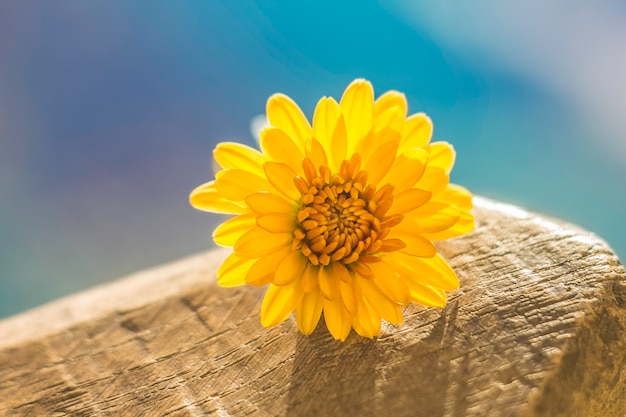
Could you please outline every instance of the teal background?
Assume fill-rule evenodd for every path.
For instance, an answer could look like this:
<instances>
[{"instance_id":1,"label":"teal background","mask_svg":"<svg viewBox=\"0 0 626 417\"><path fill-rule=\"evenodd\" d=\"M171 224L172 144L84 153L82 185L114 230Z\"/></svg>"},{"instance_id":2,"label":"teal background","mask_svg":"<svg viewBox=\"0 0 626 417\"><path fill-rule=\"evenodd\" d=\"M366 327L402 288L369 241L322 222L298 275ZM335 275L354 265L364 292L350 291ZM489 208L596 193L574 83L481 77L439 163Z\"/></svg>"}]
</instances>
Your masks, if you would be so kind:
<instances>
[{"instance_id":1,"label":"teal background","mask_svg":"<svg viewBox=\"0 0 626 417\"><path fill-rule=\"evenodd\" d=\"M604 237L623 259L626 254L626 124L622 109L626 108L626 8L621 1L574 2L554 1L548 6L537 0L513 6L507 2L396 2L180 1L29 0L0 2L0 318L146 267L176 259L213 246L209 235L219 217L195 211L187 203L189 190L211 178L211 150L218 141L232 140L253 144L250 121L264 111L265 99L278 90L295 98L309 118L319 97L326 94L339 98L346 85L357 76L371 80L378 94L392 88L406 93L411 112L424 111L435 121L435 139L453 142L458 154L452 180L477 193L576 223Z\"/></svg>"}]
</instances>

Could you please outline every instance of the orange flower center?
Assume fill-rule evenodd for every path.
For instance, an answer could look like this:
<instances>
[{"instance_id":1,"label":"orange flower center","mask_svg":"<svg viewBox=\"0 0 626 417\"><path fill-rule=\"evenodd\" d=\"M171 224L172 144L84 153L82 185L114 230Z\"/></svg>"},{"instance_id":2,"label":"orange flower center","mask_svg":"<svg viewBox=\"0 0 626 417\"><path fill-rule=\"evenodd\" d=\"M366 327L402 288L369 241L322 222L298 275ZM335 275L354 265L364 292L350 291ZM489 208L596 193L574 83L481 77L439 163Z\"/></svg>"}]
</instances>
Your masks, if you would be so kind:
<instances>
[{"instance_id":1,"label":"orange flower center","mask_svg":"<svg viewBox=\"0 0 626 417\"><path fill-rule=\"evenodd\" d=\"M388 184L378 188L367 184L367 172L360 169L360 157L355 153L350 160L343 161L339 173L332 176L329 167L320 166L318 172L309 158L303 160L305 178L297 176L294 181L302 196L301 207L297 215L299 226L294 232L293 249L300 249L313 265L328 265L332 261L339 261L346 265L350 264L353 269L360 267L355 262L376 262L380 259L373 255L379 252L401 249L404 245L400 242L399 247L393 247L395 239L384 240L391 228L402 221L402 215L383 217L393 204L393 186Z\"/></svg>"}]
</instances>

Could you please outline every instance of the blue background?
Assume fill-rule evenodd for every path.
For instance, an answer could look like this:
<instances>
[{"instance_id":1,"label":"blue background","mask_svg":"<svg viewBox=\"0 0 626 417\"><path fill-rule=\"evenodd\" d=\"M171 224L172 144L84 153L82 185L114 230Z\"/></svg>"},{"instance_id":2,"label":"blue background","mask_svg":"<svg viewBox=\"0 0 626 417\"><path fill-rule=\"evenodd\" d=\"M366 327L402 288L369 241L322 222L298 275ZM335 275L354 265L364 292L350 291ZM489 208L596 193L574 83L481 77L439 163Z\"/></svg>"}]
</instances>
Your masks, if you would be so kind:
<instances>
[{"instance_id":1,"label":"blue background","mask_svg":"<svg viewBox=\"0 0 626 417\"><path fill-rule=\"evenodd\" d=\"M406 93L411 112L425 111L435 122L435 140L448 140L457 148L457 162L452 179L477 193L576 223L604 237L622 257L626 256L626 150L623 111L626 107L625 8L621 2L601 1L590 3L556 1L549 7L533 0L511 9L497 2L343 2L161 1L25 1L0 2L0 318L146 267L176 259L213 246L209 234L220 217L194 211L188 204L188 191L211 178L211 151L217 142L230 139L254 145L250 121L264 111L266 97L279 90L293 97L310 118L317 99L325 94L339 98L346 85L357 76L371 80L378 94L392 88Z\"/></svg>"}]
</instances>

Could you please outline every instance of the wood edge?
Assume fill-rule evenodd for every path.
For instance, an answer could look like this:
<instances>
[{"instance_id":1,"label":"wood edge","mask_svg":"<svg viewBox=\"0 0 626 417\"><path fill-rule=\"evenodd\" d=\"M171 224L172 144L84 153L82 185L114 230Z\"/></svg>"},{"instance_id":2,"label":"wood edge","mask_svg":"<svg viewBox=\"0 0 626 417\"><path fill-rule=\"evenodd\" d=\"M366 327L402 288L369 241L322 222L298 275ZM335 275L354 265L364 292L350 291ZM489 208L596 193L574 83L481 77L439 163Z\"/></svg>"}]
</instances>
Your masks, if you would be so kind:
<instances>
[{"instance_id":1,"label":"wood edge","mask_svg":"<svg viewBox=\"0 0 626 417\"><path fill-rule=\"evenodd\" d=\"M521 219L529 219L535 224L554 233L558 236L564 236L571 237L575 235L578 242L592 246L597 249L603 248L599 254L608 255L606 259L607 263L619 273L624 270L623 264L616 253L604 239L596 234L580 226L570 222L543 214L539 214L511 204L501 202L487 198L474 195L473 200L475 208L491 211L496 211L514 218Z\"/></svg>"},{"instance_id":2,"label":"wood edge","mask_svg":"<svg viewBox=\"0 0 626 417\"><path fill-rule=\"evenodd\" d=\"M193 285L203 284L207 285L215 284L215 270L230 250L217 248L172 262L136 272L129 275L75 294L70 295L0 321L0 349L4 349L60 332L64 329L108 315L115 311L127 311L149 303L176 295Z\"/></svg>"},{"instance_id":3,"label":"wood edge","mask_svg":"<svg viewBox=\"0 0 626 417\"><path fill-rule=\"evenodd\" d=\"M626 324L624 309L626 305L626 271L615 254L612 262L608 257L607 267L608 271L602 284L604 298L595 299L577 319L577 333L569 339L559 355L553 359L557 365L547 373L542 383L529 397L524 411L519 417L586 416L624 416L626 411L626 375L621 370L618 352L626 352L626 338L622 337ZM622 353L622 363L626 355Z\"/></svg>"}]
</instances>

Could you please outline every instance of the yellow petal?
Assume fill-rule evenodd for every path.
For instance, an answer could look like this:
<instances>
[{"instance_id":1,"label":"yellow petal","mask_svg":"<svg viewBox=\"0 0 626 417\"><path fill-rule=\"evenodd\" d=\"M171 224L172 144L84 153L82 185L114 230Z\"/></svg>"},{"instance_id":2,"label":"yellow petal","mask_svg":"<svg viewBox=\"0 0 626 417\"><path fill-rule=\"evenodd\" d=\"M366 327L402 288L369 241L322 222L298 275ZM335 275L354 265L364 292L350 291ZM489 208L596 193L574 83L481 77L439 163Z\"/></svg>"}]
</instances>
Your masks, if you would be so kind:
<instances>
[{"instance_id":1,"label":"yellow petal","mask_svg":"<svg viewBox=\"0 0 626 417\"><path fill-rule=\"evenodd\" d=\"M353 317L353 327L360 336L370 338L370 339L375 337L379 334L381 325L381 318L374 310L365 299L359 297L358 311L357 315Z\"/></svg>"},{"instance_id":2,"label":"yellow petal","mask_svg":"<svg viewBox=\"0 0 626 417\"><path fill-rule=\"evenodd\" d=\"M363 277L372 278L372 271L370 267L368 265L370 264L363 262L355 262L350 264L351 269L357 274L358 274Z\"/></svg>"},{"instance_id":3,"label":"yellow petal","mask_svg":"<svg viewBox=\"0 0 626 417\"><path fill-rule=\"evenodd\" d=\"M356 293L353 285L344 281L340 280L339 282L340 286L340 291L341 297L346 307L351 314L356 314L357 310L357 306L358 302L356 297Z\"/></svg>"},{"instance_id":4,"label":"yellow petal","mask_svg":"<svg viewBox=\"0 0 626 417\"><path fill-rule=\"evenodd\" d=\"M305 156L313 162L313 165L317 167L322 166L328 166L328 160L327 155L323 147L317 139L311 138L307 140L305 152Z\"/></svg>"},{"instance_id":5,"label":"yellow petal","mask_svg":"<svg viewBox=\"0 0 626 417\"><path fill-rule=\"evenodd\" d=\"M389 264L382 262L371 263L370 266L374 274L374 283L389 299L398 304L406 306L410 303L410 295L409 290L404 281L400 279L399 275Z\"/></svg>"},{"instance_id":6,"label":"yellow petal","mask_svg":"<svg viewBox=\"0 0 626 417\"><path fill-rule=\"evenodd\" d=\"M387 109L383 112L375 115L373 127L373 132L377 133L382 131L388 129L395 131L401 135L406 113L405 109L396 106Z\"/></svg>"},{"instance_id":7,"label":"yellow petal","mask_svg":"<svg viewBox=\"0 0 626 417\"><path fill-rule=\"evenodd\" d=\"M356 79L347 87L340 101L340 106L346 123L348 144L348 154L351 154L358 142L369 133L373 123L374 97L373 87L369 82L363 79Z\"/></svg>"},{"instance_id":8,"label":"yellow petal","mask_svg":"<svg viewBox=\"0 0 626 417\"><path fill-rule=\"evenodd\" d=\"M448 204L430 201L405 216L403 222L396 228L411 230L418 233L433 233L442 231L448 229L458 222L461 216L459 209Z\"/></svg>"},{"instance_id":9,"label":"yellow petal","mask_svg":"<svg viewBox=\"0 0 626 417\"><path fill-rule=\"evenodd\" d=\"M401 324L403 319L400 306L388 298L373 282L373 280L364 278L356 275L354 282L355 282L360 293L367 301L378 315L391 324Z\"/></svg>"},{"instance_id":10,"label":"yellow petal","mask_svg":"<svg viewBox=\"0 0 626 417\"><path fill-rule=\"evenodd\" d=\"M455 184L448 184L439 191L433 199L433 202L453 205L458 211L459 217L458 221L446 229L439 231L435 231L424 233L424 237L432 241L446 239L462 235L472 231L475 227L473 214L469 211L472 209L472 194L464 188Z\"/></svg>"},{"instance_id":11,"label":"yellow petal","mask_svg":"<svg viewBox=\"0 0 626 417\"><path fill-rule=\"evenodd\" d=\"M285 132L296 144L301 151L303 151L306 139L312 136L312 131L311 126L299 107L292 99L285 95L279 93L271 96L268 100L266 108L268 119L270 125L278 128Z\"/></svg>"},{"instance_id":12,"label":"yellow petal","mask_svg":"<svg viewBox=\"0 0 626 417\"><path fill-rule=\"evenodd\" d=\"M333 262L331 265L334 273L336 277L339 281L350 282L352 278L350 273L343 263L339 262Z\"/></svg>"},{"instance_id":13,"label":"yellow petal","mask_svg":"<svg viewBox=\"0 0 626 417\"><path fill-rule=\"evenodd\" d=\"M399 92L391 90L384 93L375 101L374 106L374 114L375 120L383 114L386 110L395 107L399 107L402 111L402 118L406 117L408 107L405 95ZM376 121L374 124L377 125Z\"/></svg>"},{"instance_id":14,"label":"yellow petal","mask_svg":"<svg viewBox=\"0 0 626 417\"><path fill-rule=\"evenodd\" d=\"M343 115L340 115L333 134L330 147L325 149L330 149L330 159L331 167L334 171L338 171L343 160L347 159L348 139L347 126Z\"/></svg>"},{"instance_id":15,"label":"yellow petal","mask_svg":"<svg viewBox=\"0 0 626 417\"><path fill-rule=\"evenodd\" d=\"M194 208L215 213L232 214L241 214L247 211L244 207L229 200L220 194L215 187L215 181L210 181L195 188L190 195L190 203Z\"/></svg>"},{"instance_id":16,"label":"yellow petal","mask_svg":"<svg viewBox=\"0 0 626 417\"><path fill-rule=\"evenodd\" d=\"M422 259L417 260L426 271L429 266L435 274L435 272L441 275L442 279L446 282L446 286L436 285L435 286L442 289L456 290L459 286L458 278L455 272L441 255L438 254L432 258ZM426 283L424 284L431 285Z\"/></svg>"},{"instance_id":17,"label":"yellow petal","mask_svg":"<svg viewBox=\"0 0 626 417\"><path fill-rule=\"evenodd\" d=\"M315 329L319 321L322 311L324 303L318 287L312 291L305 294L296 308L296 316L298 327L301 333L305 335L310 335Z\"/></svg>"},{"instance_id":18,"label":"yellow petal","mask_svg":"<svg viewBox=\"0 0 626 417\"><path fill-rule=\"evenodd\" d=\"M259 192L271 190L271 186L266 179L247 171L235 169L223 170L216 174L215 187L219 193L228 199L236 201L242 201L251 194Z\"/></svg>"},{"instance_id":19,"label":"yellow petal","mask_svg":"<svg viewBox=\"0 0 626 417\"><path fill-rule=\"evenodd\" d=\"M231 142L222 142L217 145L213 153L215 159L222 168L227 169L241 169L250 172L259 176L263 176L264 172L262 166L267 159L257 150L242 144Z\"/></svg>"},{"instance_id":20,"label":"yellow petal","mask_svg":"<svg viewBox=\"0 0 626 417\"><path fill-rule=\"evenodd\" d=\"M429 155L428 162L429 166L432 166L441 168L449 175L453 167L455 160L455 156L456 154L454 148L449 143L445 142L435 142L428 146L428 151Z\"/></svg>"},{"instance_id":21,"label":"yellow petal","mask_svg":"<svg viewBox=\"0 0 626 417\"><path fill-rule=\"evenodd\" d=\"M306 294L310 292L317 288L318 284L319 267L311 264L308 264L303 275L302 280L303 290Z\"/></svg>"},{"instance_id":22,"label":"yellow petal","mask_svg":"<svg viewBox=\"0 0 626 417\"><path fill-rule=\"evenodd\" d=\"M393 164L394 163L397 149L397 144L392 141L383 144L377 148L373 155L367 162L364 169L368 174L368 184L377 185L385 176Z\"/></svg>"},{"instance_id":23,"label":"yellow petal","mask_svg":"<svg viewBox=\"0 0 626 417\"><path fill-rule=\"evenodd\" d=\"M341 110L338 103L331 97L323 97L318 101L313 118L313 137L318 140L325 149L331 149L333 135L338 121L341 115Z\"/></svg>"},{"instance_id":24,"label":"yellow petal","mask_svg":"<svg viewBox=\"0 0 626 417\"><path fill-rule=\"evenodd\" d=\"M438 254L430 258L419 258L399 252L395 252L387 254L383 262L388 263L400 274L403 279L421 285L429 286L444 290L455 290L459 288L459 282L456 274L443 258Z\"/></svg>"},{"instance_id":25,"label":"yellow petal","mask_svg":"<svg viewBox=\"0 0 626 417\"><path fill-rule=\"evenodd\" d=\"M295 251L286 256L278 266L275 273L273 283L280 286L290 284L302 276L307 265L307 258L299 251Z\"/></svg>"},{"instance_id":26,"label":"yellow petal","mask_svg":"<svg viewBox=\"0 0 626 417\"><path fill-rule=\"evenodd\" d=\"M245 284L245 276L248 269L254 262L254 260L243 259L235 254L232 254L227 257L218 270L217 275L218 285L225 287L233 287Z\"/></svg>"},{"instance_id":27,"label":"yellow petal","mask_svg":"<svg viewBox=\"0 0 626 417\"><path fill-rule=\"evenodd\" d=\"M396 214L404 214L416 209L427 202L431 196L430 192L419 189L407 189L394 196L392 206L386 214L388 216Z\"/></svg>"},{"instance_id":28,"label":"yellow petal","mask_svg":"<svg viewBox=\"0 0 626 417\"><path fill-rule=\"evenodd\" d=\"M269 284L273 280L277 265L291 253L291 248L287 246L277 252L273 252L260 258L252 265L250 267L245 276L245 282L250 285L261 286Z\"/></svg>"},{"instance_id":29,"label":"yellow petal","mask_svg":"<svg viewBox=\"0 0 626 417\"><path fill-rule=\"evenodd\" d=\"M288 135L279 128L269 127L262 130L260 136L260 145L263 153L267 155L270 160L284 163L297 173L301 173L302 169L302 164L303 154L301 150Z\"/></svg>"},{"instance_id":30,"label":"yellow petal","mask_svg":"<svg viewBox=\"0 0 626 417\"><path fill-rule=\"evenodd\" d=\"M361 141L358 142L355 148L355 152L359 153L363 161L368 161L372 158L376 158L377 156L375 150L380 146L388 142L393 142L397 145L401 138L400 133L392 129L383 129L382 131L372 132L364 137Z\"/></svg>"},{"instance_id":31,"label":"yellow petal","mask_svg":"<svg viewBox=\"0 0 626 417\"><path fill-rule=\"evenodd\" d=\"M292 204L281 197L271 193L263 192L249 195L245 200L245 202L251 210L260 215L275 213L290 214L295 213L295 208Z\"/></svg>"},{"instance_id":32,"label":"yellow petal","mask_svg":"<svg viewBox=\"0 0 626 417\"><path fill-rule=\"evenodd\" d=\"M475 223L474 216L469 212L465 211L461 211L459 220L452 226L443 231L431 233L425 233L423 236L432 241L446 239L463 235L472 231L475 227Z\"/></svg>"},{"instance_id":33,"label":"yellow petal","mask_svg":"<svg viewBox=\"0 0 626 417\"><path fill-rule=\"evenodd\" d=\"M260 227L267 231L275 233L291 233L295 230L296 226L296 219L293 214L275 213L269 213L271 214L262 215L256 218L256 224Z\"/></svg>"},{"instance_id":34,"label":"yellow petal","mask_svg":"<svg viewBox=\"0 0 626 417\"><path fill-rule=\"evenodd\" d=\"M434 197L441 191L445 189L449 182L449 177L445 170L439 167L431 166L427 162L427 166L420 180L416 183L415 187L425 190L430 191Z\"/></svg>"},{"instance_id":35,"label":"yellow petal","mask_svg":"<svg viewBox=\"0 0 626 417\"><path fill-rule=\"evenodd\" d=\"M333 268L331 266L319 267L318 281L320 290L323 296L328 299L336 299L339 295L339 279L335 275Z\"/></svg>"},{"instance_id":36,"label":"yellow petal","mask_svg":"<svg viewBox=\"0 0 626 417\"><path fill-rule=\"evenodd\" d=\"M231 218L219 225L214 231L212 236L215 243L220 246L227 247L233 247L240 236L255 226L255 215L252 213L248 213Z\"/></svg>"},{"instance_id":37,"label":"yellow petal","mask_svg":"<svg viewBox=\"0 0 626 417\"><path fill-rule=\"evenodd\" d=\"M352 317L339 298L334 300L324 300L324 318L328 329L332 336L337 340L344 341L349 334L352 327Z\"/></svg>"},{"instance_id":38,"label":"yellow petal","mask_svg":"<svg viewBox=\"0 0 626 417\"><path fill-rule=\"evenodd\" d=\"M390 301L385 307L393 311L381 316L384 320L391 324L396 325L403 325L403 313L400 305L394 303Z\"/></svg>"},{"instance_id":39,"label":"yellow petal","mask_svg":"<svg viewBox=\"0 0 626 417\"><path fill-rule=\"evenodd\" d=\"M298 174L285 164L276 162L266 162L264 165L264 169L268 180L279 192L292 201L296 201L300 198L300 194L294 183L294 178Z\"/></svg>"},{"instance_id":40,"label":"yellow petal","mask_svg":"<svg viewBox=\"0 0 626 417\"><path fill-rule=\"evenodd\" d=\"M265 327L271 327L281 323L289 317L293 311L298 299L297 282L287 286L280 286L270 285L264 297L261 309L261 324Z\"/></svg>"},{"instance_id":41,"label":"yellow petal","mask_svg":"<svg viewBox=\"0 0 626 417\"><path fill-rule=\"evenodd\" d=\"M472 200L472 194L466 189L456 184L448 184L437 196L437 201L447 202L456 206L460 209L464 211L469 211L473 207Z\"/></svg>"},{"instance_id":42,"label":"yellow petal","mask_svg":"<svg viewBox=\"0 0 626 417\"><path fill-rule=\"evenodd\" d=\"M428 258L434 256L437 252L433 243L419 234L408 229L400 229L397 226L390 231L389 238L394 239L399 239L407 245L405 248L400 249L401 252L418 257L424 257Z\"/></svg>"},{"instance_id":43,"label":"yellow petal","mask_svg":"<svg viewBox=\"0 0 626 417\"><path fill-rule=\"evenodd\" d=\"M445 307L446 303L446 295L444 291L440 290L427 286L423 286L414 284L410 284L409 288L411 295L411 300L422 305L434 307Z\"/></svg>"},{"instance_id":44,"label":"yellow petal","mask_svg":"<svg viewBox=\"0 0 626 417\"><path fill-rule=\"evenodd\" d=\"M433 126L429 117L422 113L418 113L411 116L405 120L402 132L402 140L399 147L399 152L402 153L409 149L416 148L425 148L428 144L432 136Z\"/></svg>"},{"instance_id":45,"label":"yellow petal","mask_svg":"<svg viewBox=\"0 0 626 417\"><path fill-rule=\"evenodd\" d=\"M427 150L415 148L407 151L396 158L394 163L385 177L382 181L383 184L389 183L393 185L396 193L398 193L414 186L419 180L425 171L428 154Z\"/></svg>"},{"instance_id":46,"label":"yellow petal","mask_svg":"<svg viewBox=\"0 0 626 417\"><path fill-rule=\"evenodd\" d=\"M257 226L242 235L235 244L234 249L235 253L239 256L247 259L263 257L275 251L281 250L286 246L290 245L293 238L291 233L271 233Z\"/></svg>"}]
</instances>

